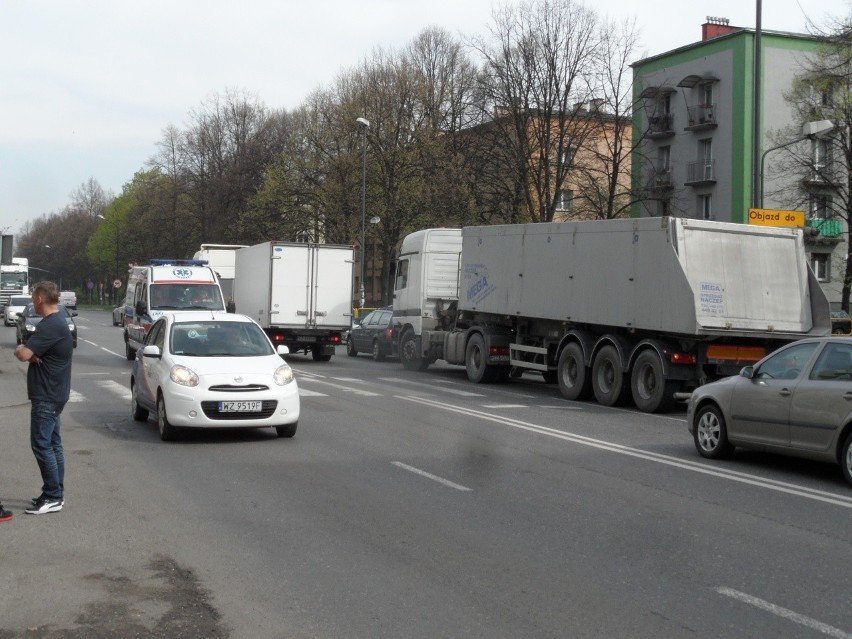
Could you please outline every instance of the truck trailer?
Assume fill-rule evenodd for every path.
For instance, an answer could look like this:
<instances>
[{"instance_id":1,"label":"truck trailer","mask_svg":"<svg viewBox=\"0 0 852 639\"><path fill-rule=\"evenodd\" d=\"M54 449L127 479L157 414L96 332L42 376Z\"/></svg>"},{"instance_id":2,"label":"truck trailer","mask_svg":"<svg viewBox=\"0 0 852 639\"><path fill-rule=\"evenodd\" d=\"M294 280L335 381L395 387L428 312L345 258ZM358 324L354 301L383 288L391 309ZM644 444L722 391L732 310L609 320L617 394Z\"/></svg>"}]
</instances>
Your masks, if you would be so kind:
<instances>
[{"instance_id":1,"label":"truck trailer","mask_svg":"<svg viewBox=\"0 0 852 639\"><path fill-rule=\"evenodd\" d=\"M18 257L11 257L11 263L0 265L0 307L5 307L9 302L10 297L14 295L28 295L30 291L28 258Z\"/></svg>"},{"instance_id":2,"label":"truck trailer","mask_svg":"<svg viewBox=\"0 0 852 639\"><path fill-rule=\"evenodd\" d=\"M296 243L271 241L236 250L235 256L234 302L236 312L244 314L256 320L276 345L281 344L287 345L291 353L298 352L311 353L314 360L329 361L337 345L341 344L344 332L350 328L354 255L353 248L347 245Z\"/></svg>"},{"instance_id":3,"label":"truck trailer","mask_svg":"<svg viewBox=\"0 0 852 639\"><path fill-rule=\"evenodd\" d=\"M595 399L605 406L621 405L631 399L642 412L663 412L703 383L733 374L783 344L800 338L831 333L830 306L807 262L802 229L764 227L680 218L666 217L467 227L463 229L428 229L406 236L401 247L394 292L394 323L402 365L420 371L438 359L464 365L472 382L500 382L526 371L537 371L569 400Z\"/></svg>"}]
</instances>

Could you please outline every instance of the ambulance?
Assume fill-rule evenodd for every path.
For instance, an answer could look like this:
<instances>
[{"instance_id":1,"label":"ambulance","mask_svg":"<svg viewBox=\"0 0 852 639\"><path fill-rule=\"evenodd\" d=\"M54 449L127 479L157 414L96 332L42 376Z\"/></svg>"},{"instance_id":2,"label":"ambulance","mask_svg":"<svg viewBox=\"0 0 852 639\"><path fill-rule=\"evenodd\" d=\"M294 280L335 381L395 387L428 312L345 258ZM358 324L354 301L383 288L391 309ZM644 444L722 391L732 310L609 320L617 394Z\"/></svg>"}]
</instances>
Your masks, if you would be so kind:
<instances>
[{"instance_id":1,"label":"ambulance","mask_svg":"<svg viewBox=\"0 0 852 639\"><path fill-rule=\"evenodd\" d=\"M153 323L168 311L226 311L219 281L215 272L202 260L179 260L155 259L145 266L132 266L129 271L126 297L124 307L124 336L127 360L134 359Z\"/></svg>"}]
</instances>

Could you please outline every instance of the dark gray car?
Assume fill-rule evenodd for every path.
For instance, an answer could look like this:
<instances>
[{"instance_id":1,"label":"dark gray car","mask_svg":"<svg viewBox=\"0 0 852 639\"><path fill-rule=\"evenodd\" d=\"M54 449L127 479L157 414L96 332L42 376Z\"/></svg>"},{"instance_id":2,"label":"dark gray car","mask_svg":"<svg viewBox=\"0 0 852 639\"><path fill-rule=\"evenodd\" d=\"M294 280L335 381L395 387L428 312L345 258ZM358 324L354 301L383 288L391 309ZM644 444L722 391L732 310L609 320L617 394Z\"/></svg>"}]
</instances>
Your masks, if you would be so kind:
<instances>
[{"instance_id":1,"label":"dark gray car","mask_svg":"<svg viewBox=\"0 0 852 639\"><path fill-rule=\"evenodd\" d=\"M36 325L43 319L36 311L33 304L29 303L23 312L19 314L16 323L16 338L17 344L25 344L29 337L35 330ZM73 318L79 314L75 310L70 310L65 306L59 305L59 313L64 316L72 335L74 349L77 345L77 328Z\"/></svg>"},{"instance_id":2,"label":"dark gray car","mask_svg":"<svg viewBox=\"0 0 852 639\"><path fill-rule=\"evenodd\" d=\"M701 386L693 392L689 402L687 419L697 450L703 457L717 459L730 457L737 446L840 464L845 478L852 485L852 338L835 336L800 340L779 349L754 365L743 368L739 375Z\"/></svg>"},{"instance_id":3,"label":"dark gray car","mask_svg":"<svg viewBox=\"0 0 852 639\"><path fill-rule=\"evenodd\" d=\"M374 360L380 361L393 354L394 340L394 333L392 324L393 312L388 306L373 311L364 317L360 323L354 325L350 331L347 341L347 354L354 357L359 353L371 353Z\"/></svg>"}]
</instances>

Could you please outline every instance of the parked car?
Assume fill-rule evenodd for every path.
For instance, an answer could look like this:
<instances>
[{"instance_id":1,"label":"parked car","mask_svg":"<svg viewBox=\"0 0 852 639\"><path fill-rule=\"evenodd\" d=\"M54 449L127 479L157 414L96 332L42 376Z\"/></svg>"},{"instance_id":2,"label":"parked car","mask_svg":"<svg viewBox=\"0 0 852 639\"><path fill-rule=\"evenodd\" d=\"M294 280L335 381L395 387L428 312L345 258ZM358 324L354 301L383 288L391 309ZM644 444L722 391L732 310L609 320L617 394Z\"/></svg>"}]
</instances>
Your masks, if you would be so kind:
<instances>
[{"instance_id":1,"label":"parked car","mask_svg":"<svg viewBox=\"0 0 852 639\"><path fill-rule=\"evenodd\" d=\"M77 306L77 297L75 291L61 291L59 297L59 303L62 305L76 310Z\"/></svg>"},{"instance_id":2,"label":"parked car","mask_svg":"<svg viewBox=\"0 0 852 639\"><path fill-rule=\"evenodd\" d=\"M14 295L10 297L9 302L5 308L4 323L7 326L15 326L19 313L23 312L27 305L32 303L32 298L28 295Z\"/></svg>"},{"instance_id":3,"label":"parked car","mask_svg":"<svg viewBox=\"0 0 852 639\"><path fill-rule=\"evenodd\" d=\"M122 306L115 307L112 311L112 322L113 326L123 326L124 322L124 312L125 308L123 304Z\"/></svg>"},{"instance_id":4,"label":"parked car","mask_svg":"<svg viewBox=\"0 0 852 639\"><path fill-rule=\"evenodd\" d=\"M274 427L279 437L294 437L300 413L299 389L292 370L282 357L289 350L283 344L275 348L258 324L246 316L213 311L208 313L188 312L166 313L153 324L133 362L130 381L133 419L146 422L150 412L155 412L161 438L167 441L175 438L179 428L251 428Z\"/></svg>"},{"instance_id":5,"label":"parked car","mask_svg":"<svg viewBox=\"0 0 852 639\"><path fill-rule=\"evenodd\" d=\"M17 344L25 344L43 318L36 311L34 306L31 301L17 317L16 324L16 340ZM60 304L58 312L64 315L73 339L73 347L76 348L77 344L77 329L76 324L72 318L78 315L76 311L70 311L65 307Z\"/></svg>"},{"instance_id":6,"label":"parked car","mask_svg":"<svg viewBox=\"0 0 852 639\"><path fill-rule=\"evenodd\" d=\"M393 348L394 344L392 323L393 315L391 307L385 307L375 310L363 317L359 323L354 324L350 330L346 345L347 354L353 357L360 353L371 353L374 360L380 361L393 354Z\"/></svg>"},{"instance_id":7,"label":"parked car","mask_svg":"<svg viewBox=\"0 0 852 639\"><path fill-rule=\"evenodd\" d=\"M743 368L739 375L701 386L693 392L689 402L687 415L688 427L700 456L712 459L729 458L737 446L830 462L840 465L846 481L852 483L852 338L833 336L800 340L779 349L754 365Z\"/></svg>"}]
</instances>

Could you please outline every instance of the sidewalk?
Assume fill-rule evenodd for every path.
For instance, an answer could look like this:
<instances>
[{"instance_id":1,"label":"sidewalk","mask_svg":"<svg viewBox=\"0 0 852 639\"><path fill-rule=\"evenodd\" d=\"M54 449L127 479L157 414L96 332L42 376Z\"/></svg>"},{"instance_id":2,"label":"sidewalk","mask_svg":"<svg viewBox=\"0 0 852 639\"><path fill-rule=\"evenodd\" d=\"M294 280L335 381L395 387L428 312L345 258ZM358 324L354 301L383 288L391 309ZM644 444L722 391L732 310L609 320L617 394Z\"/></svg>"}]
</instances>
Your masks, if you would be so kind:
<instances>
[{"instance_id":1,"label":"sidewalk","mask_svg":"<svg viewBox=\"0 0 852 639\"><path fill-rule=\"evenodd\" d=\"M28 404L26 385L27 364L18 361L14 355L13 350L8 348L0 348L0 408L6 408Z\"/></svg>"}]
</instances>

